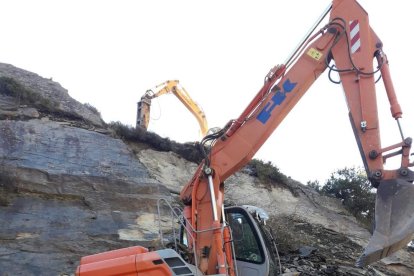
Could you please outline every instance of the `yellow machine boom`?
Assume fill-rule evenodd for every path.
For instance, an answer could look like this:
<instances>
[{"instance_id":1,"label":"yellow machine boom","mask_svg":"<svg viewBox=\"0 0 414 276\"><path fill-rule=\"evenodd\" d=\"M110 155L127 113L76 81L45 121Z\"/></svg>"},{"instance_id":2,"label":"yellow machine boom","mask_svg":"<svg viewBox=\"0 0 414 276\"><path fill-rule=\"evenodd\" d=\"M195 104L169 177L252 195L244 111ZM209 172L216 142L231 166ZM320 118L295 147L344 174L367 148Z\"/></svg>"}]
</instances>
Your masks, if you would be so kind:
<instances>
[{"instance_id":1,"label":"yellow machine boom","mask_svg":"<svg viewBox=\"0 0 414 276\"><path fill-rule=\"evenodd\" d=\"M207 134L208 129L208 125L206 117L202 109L198 106L196 102L192 100L187 91L180 85L178 80L170 80L160 84L155 87L156 91L151 90L147 90L138 103L137 115L137 119L136 126L141 128L147 129L149 124L151 100L162 95L170 93L174 94L194 116L197 120L200 126L201 133L203 137Z\"/></svg>"}]
</instances>

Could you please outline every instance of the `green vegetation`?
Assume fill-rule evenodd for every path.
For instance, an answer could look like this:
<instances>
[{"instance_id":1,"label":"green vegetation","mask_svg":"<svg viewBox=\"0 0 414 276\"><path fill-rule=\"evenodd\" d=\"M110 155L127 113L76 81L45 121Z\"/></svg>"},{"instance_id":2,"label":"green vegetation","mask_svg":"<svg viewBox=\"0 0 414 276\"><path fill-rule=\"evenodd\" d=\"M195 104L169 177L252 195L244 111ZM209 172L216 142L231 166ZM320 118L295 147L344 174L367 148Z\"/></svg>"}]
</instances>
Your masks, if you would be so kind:
<instances>
[{"instance_id":1,"label":"green vegetation","mask_svg":"<svg viewBox=\"0 0 414 276\"><path fill-rule=\"evenodd\" d=\"M45 110L50 111L56 111L57 103L49 99L42 96L42 95L31 90L22 85L21 83L16 80L12 78L2 76L4 77L0 77L0 92L1 94L13 97L16 99L16 105L18 106L22 104L32 105L36 107L43 112Z\"/></svg>"},{"instance_id":2,"label":"green vegetation","mask_svg":"<svg viewBox=\"0 0 414 276\"><path fill-rule=\"evenodd\" d=\"M252 159L245 168L249 171L250 175L257 177L264 186L269 190L270 190L274 187L282 185L283 186L291 191L293 195L297 196L296 190L288 184L288 177L282 173L280 171L272 162L265 162L261 160L256 159Z\"/></svg>"},{"instance_id":3,"label":"green vegetation","mask_svg":"<svg viewBox=\"0 0 414 276\"><path fill-rule=\"evenodd\" d=\"M365 171L359 168L343 168L345 169L340 169L332 173L330 177L322 187L318 181L308 182L308 186L312 187L321 194L337 198L341 200L343 205L361 222L367 226L369 226L374 219L375 198L375 194L372 190L372 186L367 177Z\"/></svg>"},{"instance_id":4,"label":"green vegetation","mask_svg":"<svg viewBox=\"0 0 414 276\"><path fill-rule=\"evenodd\" d=\"M287 176L282 173L281 173L279 169L269 161L270 162L265 162L261 160L255 159L254 159L249 162L248 167L253 173L251 174L259 178L260 181L265 184L279 183L283 183L287 181Z\"/></svg>"},{"instance_id":5,"label":"green vegetation","mask_svg":"<svg viewBox=\"0 0 414 276\"><path fill-rule=\"evenodd\" d=\"M16 108L20 107L21 105L25 105L30 106L35 108L42 113L53 115L56 118L60 118L69 120L73 120L77 121L84 120L80 115L75 112L71 112L65 111L59 108L59 103L54 100L44 96L40 93L32 90L26 87L14 78L6 77L2 76L4 77L0 77L0 94L15 98ZM93 112L99 113L96 109L90 105L85 106Z\"/></svg>"},{"instance_id":6,"label":"green vegetation","mask_svg":"<svg viewBox=\"0 0 414 276\"><path fill-rule=\"evenodd\" d=\"M163 138L156 134L145 130L141 128L134 128L123 124L119 122L111 122L109 125L110 128L114 130L116 135L120 138L125 141L133 142L144 143L149 145L155 149L161 151L171 151L179 155L185 159L192 162L200 163L202 159L202 156L197 147L196 143L189 143L181 144L171 140L167 138Z\"/></svg>"}]
</instances>

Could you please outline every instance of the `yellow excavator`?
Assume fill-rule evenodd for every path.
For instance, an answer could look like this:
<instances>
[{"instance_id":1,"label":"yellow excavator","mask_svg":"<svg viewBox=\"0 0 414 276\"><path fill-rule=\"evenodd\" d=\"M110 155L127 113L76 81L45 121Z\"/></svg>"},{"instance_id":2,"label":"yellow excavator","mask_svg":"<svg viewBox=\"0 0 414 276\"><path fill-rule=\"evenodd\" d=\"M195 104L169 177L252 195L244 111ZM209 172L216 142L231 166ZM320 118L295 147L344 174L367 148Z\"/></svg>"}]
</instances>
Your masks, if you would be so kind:
<instances>
[{"instance_id":1,"label":"yellow excavator","mask_svg":"<svg viewBox=\"0 0 414 276\"><path fill-rule=\"evenodd\" d=\"M136 127L140 127L146 129L148 128L150 117L150 112L151 100L162 95L170 93L174 94L184 105L195 117L200 125L201 135L204 137L207 133L208 129L208 125L206 117L204 113L200 107L191 98L185 89L180 85L178 80L169 80L156 86L154 91L151 89L146 91L146 92L138 103Z\"/></svg>"}]
</instances>

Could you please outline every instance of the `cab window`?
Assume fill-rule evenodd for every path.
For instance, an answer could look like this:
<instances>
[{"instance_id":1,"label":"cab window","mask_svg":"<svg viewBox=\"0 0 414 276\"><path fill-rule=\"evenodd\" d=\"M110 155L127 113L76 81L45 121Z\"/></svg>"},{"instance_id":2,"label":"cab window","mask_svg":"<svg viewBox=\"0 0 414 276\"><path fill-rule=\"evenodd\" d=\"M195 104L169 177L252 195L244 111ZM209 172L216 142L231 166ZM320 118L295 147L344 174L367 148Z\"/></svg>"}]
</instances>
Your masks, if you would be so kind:
<instances>
[{"instance_id":1,"label":"cab window","mask_svg":"<svg viewBox=\"0 0 414 276\"><path fill-rule=\"evenodd\" d=\"M248 218L243 213L235 212L233 213L227 213L227 220L230 226L232 231L232 235L235 249L236 259L242 261L256 263L263 263L264 261L263 250L260 248L257 235L254 230L253 226Z\"/></svg>"}]
</instances>

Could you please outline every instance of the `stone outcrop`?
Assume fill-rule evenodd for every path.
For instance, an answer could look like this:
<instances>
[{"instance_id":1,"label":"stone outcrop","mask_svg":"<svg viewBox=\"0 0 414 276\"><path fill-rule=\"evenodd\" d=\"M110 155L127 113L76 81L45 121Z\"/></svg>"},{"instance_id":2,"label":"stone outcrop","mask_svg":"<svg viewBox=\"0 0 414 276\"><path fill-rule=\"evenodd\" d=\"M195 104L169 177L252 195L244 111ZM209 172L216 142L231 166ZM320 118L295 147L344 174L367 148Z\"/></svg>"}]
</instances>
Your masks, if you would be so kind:
<instances>
[{"instance_id":1,"label":"stone outcrop","mask_svg":"<svg viewBox=\"0 0 414 276\"><path fill-rule=\"evenodd\" d=\"M20 106L15 105L17 98L0 93L3 105L1 112L4 116L0 122L0 218L2 222L0 229L0 275L50 275L73 274L81 256L110 249L135 244L139 240L143 242L153 239L156 234L136 228L140 217L156 213L156 203L159 198L170 198L169 192L165 187L150 177L147 168L137 160L124 142L109 135L90 130L91 126L103 127L102 120L80 104L72 99L60 85L31 73L6 65L0 65L0 76L6 75L33 93L40 93L42 97L50 97L52 101L62 102L58 110L63 111L65 115L75 113L68 119L53 113L48 113L44 106L39 110L37 104ZM74 122L81 127L73 127Z\"/></svg>"},{"instance_id":2,"label":"stone outcrop","mask_svg":"<svg viewBox=\"0 0 414 276\"><path fill-rule=\"evenodd\" d=\"M102 127L104 123L100 116L87 104L82 104L74 100L70 96L67 90L63 88L60 84L50 79L43 78L36 74L13 66L9 64L0 63L0 78L11 78L31 93L38 96L34 98L39 102L30 103L35 106L40 103L49 107L49 111L53 108L54 113L61 112L61 115L72 116L75 120L83 121L95 126ZM22 97L24 95L16 95L13 97L4 93L4 87L2 87L3 91L0 95L0 104L1 110L0 114L8 115L12 117L15 115L23 115L23 118L38 118L39 116L37 112L32 108L25 105L21 105Z\"/></svg>"}]
</instances>

